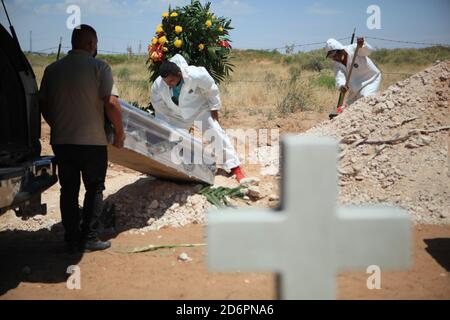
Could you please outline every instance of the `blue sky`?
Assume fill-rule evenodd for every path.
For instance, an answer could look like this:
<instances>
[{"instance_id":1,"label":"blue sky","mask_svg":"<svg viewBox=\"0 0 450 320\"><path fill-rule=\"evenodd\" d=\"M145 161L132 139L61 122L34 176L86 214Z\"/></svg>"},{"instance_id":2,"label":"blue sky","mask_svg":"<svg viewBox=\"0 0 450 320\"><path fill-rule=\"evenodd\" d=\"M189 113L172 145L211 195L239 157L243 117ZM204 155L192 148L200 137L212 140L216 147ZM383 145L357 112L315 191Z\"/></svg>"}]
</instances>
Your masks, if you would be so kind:
<instances>
[{"instance_id":1,"label":"blue sky","mask_svg":"<svg viewBox=\"0 0 450 320\"><path fill-rule=\"evenodd\" d=\"M219 16L226 16L232 19L235 29L232 34L233 47L244 49L265 49L283 47L289 44L299 44L326 41L329 37L341 38L350 36L355 26L359 35L407 41L450 44L450 0L386 0L382 1L370 0L345 0L335 1L323 0L311 1L279 0L275 1L239 0L211 0L213 11ZM184 5L191 0L5 0L20 40L23 50L29 50L29 31L33 30L33 42L32 47L34 51L58 46L59 36L63 37L63 46L69 46L71 31L66 28L67 13L66 8L72 3L80 6L82 23L90 24L97 29L99 36L99 49L124 52L129 44L136 53L141 41L143 52L152 37L156 26L161 21L161 13L167 10L169 3L173 6ZM369 16L366 10L371 5L378 5L381 10L381 30L368 30L366 22ZM368 41L376 47L420 47L419 45L392 43L373 39ZM0 9L0 22L6 26L6 17ZM320 45L299 48L303 50L315 49Z\"/></svg>"}]
</instances>

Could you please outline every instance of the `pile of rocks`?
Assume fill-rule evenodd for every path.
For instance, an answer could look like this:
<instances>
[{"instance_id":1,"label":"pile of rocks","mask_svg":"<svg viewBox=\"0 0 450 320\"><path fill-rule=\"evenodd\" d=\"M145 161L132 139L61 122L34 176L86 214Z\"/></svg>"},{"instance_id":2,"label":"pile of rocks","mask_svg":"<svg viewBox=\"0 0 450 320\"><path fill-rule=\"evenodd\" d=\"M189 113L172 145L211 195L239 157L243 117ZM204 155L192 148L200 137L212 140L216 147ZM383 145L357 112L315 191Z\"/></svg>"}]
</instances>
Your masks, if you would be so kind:
<instances>
[{"instance_id":1,"label":"pile of rocks","mask_svg":"<svg viewBox=\"0 0 450 320\"><path fill-rule=\"evenodd\" d=\"M141 179L134 183L125 187L115 194L106 199L108 206L114 205L115 224L117 231L122 231L129 230L142 232L156 230L167 227L180 227L191 223L198 224L204 223L205 219L205 213L211 206L205 197L197 194L203 187L202 185L188 184L182 184L159 180L150 177Z\"/></svg>"},{"instance_id":2,"label":"pile of rocks","mask_svg":"<svg viewBox=\"0 0 450 320\"><path fill-rule=\"evenodd\" d=\"M345 204L376 203L393 203L408 210L416 222L437 224L450 222L450 190L449 153L450 113L449 103L450 91L450 61L445 61L392 86L380 96L364 98L352 105L334 120L325 122L310 130L306 134L322 136L332 136L340 140L340 201Z\"/></svg>"},{"instance_id":3,"label":"pile of rocks","mask_svg":"<svg viewBox=\"0 0 450 320\"><path fill-rule=\"evenodd\" d=\"M3 219L2 217L2 222L0 225L0 232L7 231L25 231L34 232L45 229L50 231L53 227L58 222L57 219L50 218L46 216L40 215L34 216L27 220L23 220L15 216L14 212L10 211Z\"/></svg>"}]
</instances>

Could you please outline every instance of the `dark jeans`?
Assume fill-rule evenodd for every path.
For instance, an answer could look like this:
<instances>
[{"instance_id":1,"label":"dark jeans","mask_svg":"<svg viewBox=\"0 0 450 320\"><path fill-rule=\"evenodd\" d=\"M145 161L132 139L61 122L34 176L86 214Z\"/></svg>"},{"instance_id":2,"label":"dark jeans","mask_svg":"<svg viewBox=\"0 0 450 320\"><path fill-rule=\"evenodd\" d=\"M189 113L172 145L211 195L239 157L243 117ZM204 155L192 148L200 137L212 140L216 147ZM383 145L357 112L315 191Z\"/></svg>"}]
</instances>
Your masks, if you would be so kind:
<instances>
[{"instance_id":1,"label":"dark jeans","mask_svg":"<svg viewBox=\"0 0 450 320\"><path fill-rule=\"evenodd\" d=\"M60 203L62 222L65 229L65 240L70 243L77 243L81 241L92 240L96 239L98 235L99 220L103 207L103 193L107 167L107 146L59 145L54 145L53 150L55 154L58 166L59 181L61 186L61 192ZM80 212L78 200L80 188L80 175L82 178L86 191L82 213Z\"/></svg>"}]
</instances>

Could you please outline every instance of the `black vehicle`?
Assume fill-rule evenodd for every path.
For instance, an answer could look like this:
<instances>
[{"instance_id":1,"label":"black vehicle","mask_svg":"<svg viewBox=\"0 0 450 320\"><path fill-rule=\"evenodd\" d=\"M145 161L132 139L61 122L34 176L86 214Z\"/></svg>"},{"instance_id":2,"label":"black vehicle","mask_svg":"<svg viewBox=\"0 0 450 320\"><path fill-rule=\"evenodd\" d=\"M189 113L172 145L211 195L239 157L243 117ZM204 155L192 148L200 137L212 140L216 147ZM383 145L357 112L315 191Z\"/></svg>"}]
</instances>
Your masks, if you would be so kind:
<instances>
[{"instance_id":1,"label":"black vehicle","mask_svg":"<svg viewBox=\"0 0 450 320\"><path fill-rule=\"evenodd\" d=\"M46 205L41 204L41 194L57 182L55 157L41 157L40 135L41 131L41 119L38 102L38 90L35 75L26 57L21 49L13 28L10 34L0 23L0 215L13 208L18 216L25 217L46 213Z\"/></svg>"}]
</instances>

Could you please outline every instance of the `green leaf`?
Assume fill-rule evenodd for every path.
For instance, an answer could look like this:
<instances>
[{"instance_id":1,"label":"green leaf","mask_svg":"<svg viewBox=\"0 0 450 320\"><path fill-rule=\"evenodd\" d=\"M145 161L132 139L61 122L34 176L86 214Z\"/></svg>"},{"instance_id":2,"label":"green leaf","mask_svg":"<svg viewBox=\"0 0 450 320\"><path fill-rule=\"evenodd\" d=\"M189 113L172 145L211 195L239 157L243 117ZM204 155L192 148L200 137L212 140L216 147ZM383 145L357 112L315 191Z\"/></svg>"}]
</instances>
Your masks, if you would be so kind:
<instances>
[{"instance_id":1,"label":"green leaf","mask_svg":"<svg viewBox=\"0 0 450 320\"><path fill-rule=\"evenodd\" d=\"M225 80L233 70L231 65L228 60L231 50L216 46L221 39L230 42L229 33L231 29L231 20L224 17L220 17L212 12L208 12L211 8L211 2L203 4L197 0L191 0L191 4L181 7L177 7L173 9L169 6L169 13L176 11L179 15L175 18L162 19L162 22L165 34L169 42L166 58L168 59L178 53L182 54L190 65L201 66L205 67L217 83ZM153 63L150 59L146 62L150 73L150 81L156 80L160 63ZM176 37L180 38L183 42L183 46L179 49L174 47L173 43ZM205 23L207 19L210 19L211 15L215 15L216 17L211 28L206 27ZM177 36L174 31L175 24L183 27L183 33ZM206 49L202 51L198 50L198 44L204 44ZM218 31L219 24L225 29L222 33Z\"/></svg>"}]
</instances>

